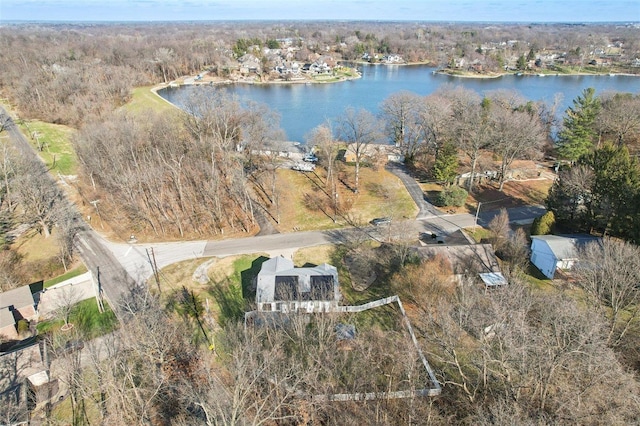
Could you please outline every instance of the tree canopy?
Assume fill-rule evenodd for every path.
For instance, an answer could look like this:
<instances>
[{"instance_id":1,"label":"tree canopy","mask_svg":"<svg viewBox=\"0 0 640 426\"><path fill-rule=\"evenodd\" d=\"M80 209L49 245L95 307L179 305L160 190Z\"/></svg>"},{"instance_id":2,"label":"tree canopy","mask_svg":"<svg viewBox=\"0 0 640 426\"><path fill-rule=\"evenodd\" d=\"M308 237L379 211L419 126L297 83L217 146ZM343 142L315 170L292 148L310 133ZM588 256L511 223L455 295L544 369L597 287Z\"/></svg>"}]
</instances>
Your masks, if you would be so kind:
<instances>
[{"instance_id":1,"label":"tree canopy","mask_svg":"<svg viewBox=\"0 0 640 426\"><path fill-rule=\"evenodd\" d=\"M590 152L596 144L598 135L595 127L596 119L601 107L600 100L595 95L595 88L588 88L583 91L582 95L573 100L573 106L567 110L563 125L563 130L559 133L559 137L557 147L558 154L562 157L571 161L576 161L582 156Z\"/></svg>"}]
</instances>

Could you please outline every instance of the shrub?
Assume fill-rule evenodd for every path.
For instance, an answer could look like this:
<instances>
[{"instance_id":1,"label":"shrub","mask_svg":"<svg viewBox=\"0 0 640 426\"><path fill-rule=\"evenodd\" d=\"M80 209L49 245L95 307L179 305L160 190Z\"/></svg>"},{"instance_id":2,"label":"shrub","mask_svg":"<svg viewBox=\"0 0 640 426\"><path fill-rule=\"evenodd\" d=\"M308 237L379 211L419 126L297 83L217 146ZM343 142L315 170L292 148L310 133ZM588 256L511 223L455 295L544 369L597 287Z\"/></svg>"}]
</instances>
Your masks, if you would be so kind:
<instances>
[{"instance_id":1,"label":"shrub","mask_svg":"<svg viewBox=\"0 0 640 426\"><path fill-rule=\"evenodd\" d=\"M466 190L460 187L456 186L450 186L442 191L435 197L434 204L440 207L447 206L454 206L458 207L463 206L467 198L468 194Z\"/></svg>"},{"instance_id":2,"label":"shrub","mask_svg":"<svg viewBox=\"0 0 640 426\"><path fill-rule=\"evenodd\" d=\"M533 235L546 235L552 232L556 222L554 213L551 210L539 217L535 218L532 224L530 234Z\"/></svg>"},{"instance_id":3,"label":"shrub","mask_svg":"<svg viewBox=\"0 0 640 426\"><path fill-rule=\"evenodd\" d=\"M28 321L25 319L20 319L17 323L17 330L20 335L23 335L29 331L29 321Z\"/></svg>"}]
</instances>

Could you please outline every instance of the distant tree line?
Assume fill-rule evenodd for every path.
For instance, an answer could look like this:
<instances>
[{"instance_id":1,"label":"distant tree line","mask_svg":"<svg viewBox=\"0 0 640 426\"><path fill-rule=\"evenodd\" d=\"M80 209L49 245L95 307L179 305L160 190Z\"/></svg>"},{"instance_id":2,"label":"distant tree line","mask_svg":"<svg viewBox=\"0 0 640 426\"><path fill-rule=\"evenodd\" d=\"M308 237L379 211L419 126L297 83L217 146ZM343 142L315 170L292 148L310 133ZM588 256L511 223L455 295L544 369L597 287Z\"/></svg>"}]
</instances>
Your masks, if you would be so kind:
<instances>
[{"instance_id":1,"label":"distant tree line","mask_svg":"<svg viewBox=\"0 0 640 426\"><path fill-rule=\"evenodd\" d=\"M133 87L169 81L185 75L193 75L208 69L215 75L226 75L238 66L235 59L245 53L250 46L283 47L276 41L289 38L301 49L295 53L297 61L306 61L310 53L329 54L337 60L360 59L363 53L396 53L409 61L444 66L453 58L465 58L470 62L477 57L482 58L485 67L499 69L509 57L527 56L533 51L546 48L572 52L590 52L592 46L605 46L614 40L624 46L626 58L640 57L640 44L631 26L591 25L577 28L569 25L546 25L542 26L458 24L454 25L428 23L344 23L340 22L269 24L257 23L242 23L190 24L186 23L129 25L123 24L98 25L94 24L28 24L3 26L0 30L0 53L3 59L3 72L0 78L0 85L5 95L17 106L24 117L77 126L87 120L102 115L127 101ZM506 43L497 51L483 51L480 45Z\"/></svg>"}]
</instances>

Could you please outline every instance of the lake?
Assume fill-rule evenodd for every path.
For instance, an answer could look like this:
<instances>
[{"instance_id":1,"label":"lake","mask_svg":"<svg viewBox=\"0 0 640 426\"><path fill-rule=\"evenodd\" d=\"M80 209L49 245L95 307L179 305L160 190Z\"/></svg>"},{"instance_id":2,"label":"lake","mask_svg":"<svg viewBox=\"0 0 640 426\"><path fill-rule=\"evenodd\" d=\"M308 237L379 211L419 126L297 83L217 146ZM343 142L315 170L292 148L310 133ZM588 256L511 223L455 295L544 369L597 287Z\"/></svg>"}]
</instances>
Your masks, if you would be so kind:
<instances>
[{"instance_id":1,"label":"lake","mask_svg":"<svg viewBox=\"0 0 640 426\"><path fill-rule=\"evenodd\" d=\"M357 65L362 74L362 78L345 82L326 84L240 84L221 86L221 90L227 90L237 95L241 99L247 99L266 104L281 115L281 126L285 131L289 140L304 142L306 133L326 120L337 118L347 107L364 108L377 114L379 104L391 94L404 90L423 95L431 94L444 84L466 87L482 94L501 89L515 90L529 100L552 103L557 93L563 97L558 113L562 114L585 88L593 87L598 95L608 92L640 93L640 77L618 75L562 76L526 76L506 75L499 78L486 79L462 78L432 73L434 68L424 66ZM178 88L161 89L158 93L167 100L180 107L193 90L199 90L199 86L182 86Z\"/></svg>"}]
</instances>

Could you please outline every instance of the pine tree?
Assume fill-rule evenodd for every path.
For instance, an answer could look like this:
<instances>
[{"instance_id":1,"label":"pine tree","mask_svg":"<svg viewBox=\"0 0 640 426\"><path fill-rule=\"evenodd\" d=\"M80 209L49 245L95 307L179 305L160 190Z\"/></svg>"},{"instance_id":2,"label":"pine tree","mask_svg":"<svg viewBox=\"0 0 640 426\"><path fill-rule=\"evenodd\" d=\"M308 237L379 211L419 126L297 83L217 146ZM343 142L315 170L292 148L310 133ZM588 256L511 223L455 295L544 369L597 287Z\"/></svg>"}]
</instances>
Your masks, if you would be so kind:
<instances>
[{"instance_id":1,"label":"pine tree","mask_svg":"<svg viewBox=\"0 0 640 426\"><path fill-rule=\"evenodd\" d=\"M597 139L597 132L595 128L595 121L601 107L600 99L594 96L596 90L592 88L588 88L583 91L582 95L573 100L573 107L569 107L564 118L564 129L560 132L557 147L557 151L560 156L573 162L592 151Z\"/></svg>"},{"instance_id":2,"label":"pine tree","mask_svg":"<svg viewBox=\"0 0 640 426\"><path fill-rule=\"evenodd\" d=\"M433 168L433 175L436 180L442 182L449 184L453 182L457 174L458 168L458 160L456 147L449 143L445 143L437 154Z\"/></svg>"}]
</instances>

